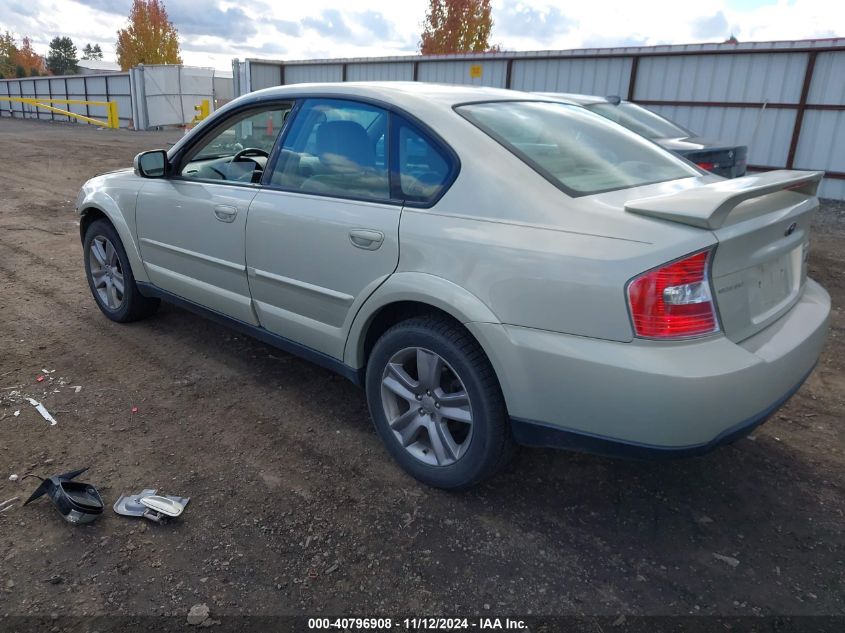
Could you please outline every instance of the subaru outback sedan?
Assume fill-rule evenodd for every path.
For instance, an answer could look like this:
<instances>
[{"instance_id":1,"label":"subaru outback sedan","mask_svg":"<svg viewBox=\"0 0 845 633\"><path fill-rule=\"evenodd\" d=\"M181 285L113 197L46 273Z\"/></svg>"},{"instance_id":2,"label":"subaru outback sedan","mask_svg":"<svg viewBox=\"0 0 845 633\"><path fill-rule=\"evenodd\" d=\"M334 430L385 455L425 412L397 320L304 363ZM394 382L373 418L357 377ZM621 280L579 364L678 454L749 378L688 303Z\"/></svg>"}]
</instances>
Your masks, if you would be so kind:
<instances>
[{"instance_id":1,"label":"subaru outback sedan","mask_svg":"<svg viewBox=\"0 0 845 633\"><path fill-rule=\"evenodd\" d=\"M151 315L163 300L188 308L337 372L364 387L372 419L389 452L407 472L430 485L452 489L469 487L496 472L517 444L568 448L615 455L664 456L699 454L750 432L795 392L815 366L826 335L830 305L827 293L807 276L809 233L821 172L778 171L727 181L709 174L621 126L583 108L520 92L414 83L345 83L277 87L252 93L227 104L169 150L138 154L134 167L88 180L77 199L86 273L93 297L106 317L123 323Z\"/></svg>"}]
</instances>

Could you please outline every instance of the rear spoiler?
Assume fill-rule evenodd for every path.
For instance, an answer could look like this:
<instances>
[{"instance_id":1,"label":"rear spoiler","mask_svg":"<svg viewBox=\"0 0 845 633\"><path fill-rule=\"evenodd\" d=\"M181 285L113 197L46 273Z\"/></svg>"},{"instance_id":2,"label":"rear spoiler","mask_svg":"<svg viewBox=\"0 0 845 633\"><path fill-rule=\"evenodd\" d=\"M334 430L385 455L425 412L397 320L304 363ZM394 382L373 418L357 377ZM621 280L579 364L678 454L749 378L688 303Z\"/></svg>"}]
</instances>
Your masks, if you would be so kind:
<instances>
[{"instance_id":1,"label":"rear spoiler","mask_svg":"<svg viewBox=\"0 0 845 633\"><path fill-rule=\"evenodd\" d=\"M665 195L628 201L625 205L625 211L713 230L721 227L732 210L741 203L747 200L784 190L791 190L810 196L815 196L824 172L815 171L777 170L728 180L721 181Z\"/></svg>"}]
</instances>

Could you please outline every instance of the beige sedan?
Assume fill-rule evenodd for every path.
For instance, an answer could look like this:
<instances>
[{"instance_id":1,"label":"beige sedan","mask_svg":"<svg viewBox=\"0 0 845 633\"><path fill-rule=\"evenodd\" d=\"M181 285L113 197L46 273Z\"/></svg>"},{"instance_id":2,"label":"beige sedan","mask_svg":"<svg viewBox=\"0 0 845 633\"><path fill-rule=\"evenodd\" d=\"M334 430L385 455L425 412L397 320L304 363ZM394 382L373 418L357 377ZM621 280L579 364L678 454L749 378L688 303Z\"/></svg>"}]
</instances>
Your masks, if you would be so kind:
<instances>
[{"instance_id":1,"label":"beige sedan","mask_svg":"<svg viewBox=\"0 0 845 633\"><path fill-rule=\"evenodd\" d=\"M467 488L497 471L518 443L638 456L695 455L740 437L765 420L801 385L818 359L826 334L830 307L828 293L806 276L809 233L820 172L777 171L724 182L618 125L578 106L513 91L399 82L293 85L251 93L223 107L169 150L139 154L133 167L87 181L77 199L86 272L94 299L107 318L124 323L154 314L161 299L194 310L335 371L364 386L374 424L390 453L411 475L438 488Z\"/></svg>"}]
</instances>

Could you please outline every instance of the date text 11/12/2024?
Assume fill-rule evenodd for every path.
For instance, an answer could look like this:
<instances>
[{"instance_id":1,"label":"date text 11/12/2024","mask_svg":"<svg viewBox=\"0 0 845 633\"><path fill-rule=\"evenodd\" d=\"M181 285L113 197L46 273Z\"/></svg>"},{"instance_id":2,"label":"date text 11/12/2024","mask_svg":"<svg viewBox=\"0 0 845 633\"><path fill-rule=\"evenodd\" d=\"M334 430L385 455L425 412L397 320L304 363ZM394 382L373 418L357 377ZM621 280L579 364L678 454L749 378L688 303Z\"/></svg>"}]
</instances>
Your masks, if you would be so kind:
<instances>
[{"instance_id":1,"label":"date text 11/12/2024","mask_svg":"<svg viewBox=\"0 0 845 633\"><path fill-rule=\"evenodd\" d=\"M308 618L308 630L340 630L353 631L360 630L387 631L395 628L399 630L502 630L527 630L527 622L517 619L492 617L472 618L416 617L398 619L386 618L344 618Z\"/></svg>"}]
</instances>

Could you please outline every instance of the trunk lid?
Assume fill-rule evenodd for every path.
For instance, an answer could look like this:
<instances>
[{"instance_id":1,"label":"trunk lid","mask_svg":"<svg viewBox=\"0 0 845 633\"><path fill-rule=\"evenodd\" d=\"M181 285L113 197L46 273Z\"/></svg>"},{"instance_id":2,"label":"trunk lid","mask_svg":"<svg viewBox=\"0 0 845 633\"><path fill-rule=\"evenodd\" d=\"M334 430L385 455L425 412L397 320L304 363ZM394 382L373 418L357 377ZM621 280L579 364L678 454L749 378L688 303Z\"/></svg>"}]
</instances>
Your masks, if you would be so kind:
<instances>
[{"instance_id":1,"label":"trunk lid","mask_svg":"<svg viewBox=\"0 0 845 633\"><path fill-rule=\"evenodd\" d=\"M725 335L732 340L740 341L763 329L791 308L798 299L806 278L806 260L810 223L818 203L816 191L824 172L781 170L718 182L668 195L630 201L625 205L626 211L711 230L719 241L712 260L711 278L716 306Z\"/></svg>"}]
</instances>

